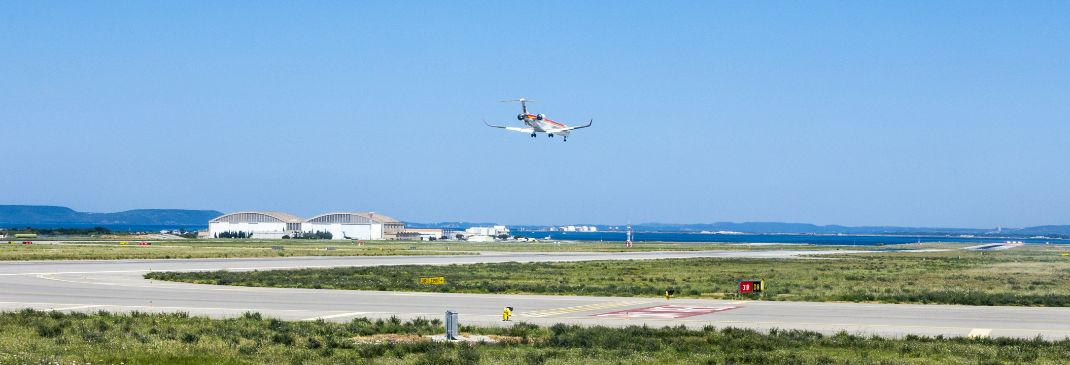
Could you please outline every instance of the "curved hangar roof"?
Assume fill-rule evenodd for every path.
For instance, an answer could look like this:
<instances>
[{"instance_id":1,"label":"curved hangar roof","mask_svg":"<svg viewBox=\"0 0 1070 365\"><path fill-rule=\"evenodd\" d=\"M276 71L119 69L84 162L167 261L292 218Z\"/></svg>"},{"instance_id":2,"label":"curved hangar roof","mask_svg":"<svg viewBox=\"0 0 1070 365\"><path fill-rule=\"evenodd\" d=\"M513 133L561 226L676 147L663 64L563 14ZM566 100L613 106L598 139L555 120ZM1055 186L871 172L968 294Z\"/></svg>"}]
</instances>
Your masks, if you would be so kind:
<instances>
[{"instance_id":1,"label":"curved hangar roof","mask_svg":"<svg viewBox=\"0 0 1070 365\"><path fill-rule=\"evenodd\" d=\"M279 212L258 212L249 211L245 212L238 212L226 214L209 221L209 223L295 223L303 222L301 218L287 213Z\"/></svg>"},{"instance_id":2,"label":"curved hangar roof","mask_svg":"<svg viewBox=\"0 0 1070 365\"><path fill-rule=\"evenodd\" d=\"M400 221L388 216L370 212L334 212L319 215L308 219L303 222L308 223L315 223L330 224L334 223L351 224L367 224L373 221L380 224L395 223L400 223Z\"/></svg>"}]
</instances>

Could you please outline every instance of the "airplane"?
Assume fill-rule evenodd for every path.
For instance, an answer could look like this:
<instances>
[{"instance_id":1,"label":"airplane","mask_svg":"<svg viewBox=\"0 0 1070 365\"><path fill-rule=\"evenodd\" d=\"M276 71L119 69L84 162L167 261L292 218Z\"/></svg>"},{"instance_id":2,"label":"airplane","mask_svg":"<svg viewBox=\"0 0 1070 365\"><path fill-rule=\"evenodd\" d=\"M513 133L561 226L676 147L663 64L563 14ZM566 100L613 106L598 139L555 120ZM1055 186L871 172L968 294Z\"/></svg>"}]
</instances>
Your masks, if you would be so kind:
<instances>
[{"instance_id":1,"label":"airplane","mask_svg":"<svg viewBox=\"0 0 1070 365\"><path fill-rule=\"evenodd\" d=\"M571 130L590 127L593 123L593 118L587 124L578 126L570 126L550 120L543 114L532 114L527 111L526 103L535 101L523 98L512 100L504 100L501 102L519 102L522 106L522 113L516 117L530 128L525 128L493 125L488 123L484 120L485 124L490 127L499 128L519 132L529 133L532 138L536 137L538 133L546 133L551 139L556 134L561 135L565 142Z\"/></svg>"}]
</instances>

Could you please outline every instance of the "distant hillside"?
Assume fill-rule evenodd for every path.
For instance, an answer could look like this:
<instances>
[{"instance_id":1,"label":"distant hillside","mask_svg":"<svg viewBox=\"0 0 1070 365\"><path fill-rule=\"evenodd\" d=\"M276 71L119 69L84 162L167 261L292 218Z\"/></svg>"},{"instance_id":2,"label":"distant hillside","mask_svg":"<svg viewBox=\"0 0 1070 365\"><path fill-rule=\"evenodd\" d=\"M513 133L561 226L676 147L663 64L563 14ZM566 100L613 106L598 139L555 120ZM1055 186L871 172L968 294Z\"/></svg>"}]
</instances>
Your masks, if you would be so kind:
<instances>
[{"instance_id":1,"label":"distant hillside","mask_svg":"<svg viewBox=\"0 0 1070 365\"><path fill-rule=\"evenodd\" d=\"M801 234L899 234L922 233L960 234L981 234L992 231L992 229L960 228L906 227L884 226L860 226L856 227L836 225L827 225L823 226L804 223L758 222L718 222L707 224L675 224L645 223L632 226L637 229L646 230L683 232L718 231L731 231L764 234L780 233Z\"/></svg>"},{"instance_id":2,"label":"distant hillside","mask_svg":"<svg viewBox=\"0 0 1070 365\"><path fill-rule=\"evenodd\" d=\"M965 235L988 236L1021 237L1037 236L1064 237L1070 236L1070 225L1055 225L1018 228L1004 228L998 232L996 228L969 228L866 226L818 225L803 223L763 222L717 222L715 223L681 224L663 223L641 223L632 225L633 230L651 232L711 232L726 231L756 234L838 234L861 235ZM598 227L599 230L621 230L625 225L583 224ZM546 226L509 225L518 230L545 230Z\"/></svg>"},{"instance_id":3,"label":"distant hillside","mask_svg":"<svg viewBox=\"0 0 1070 365\"><path fill-rule=\"evenodd\" d=\"M1034 236L1070 237L1070 225L1053 225L1019 228L1004 228L998 232L992 228L944 228L922 227L866 226L855 227L836 225L818 225L802 223L762 222L717 222L692 224L645 223L631 225L637 231L686 232L703 232L729 231L758 234L853 234L962 235L1025 237ZM214 210L142 209L111 213L100 213L78 212L66 207L21 205L0 205L0 227L24 227L28 226L58 228L90 226L94 225L111 226L121 225L128 226L140 225L147 226L206 226L208 221L224 214ZM464 229L476 226L492 226L496 223L478 222L449 222L427 223L407 222L406 226L412 228L431 228ZM544 230L548 226L538 225L508 225L515 230ZM622 229L624 225L584 224L598 227L599 230Z\"/></svg>"},{"instance_id":4,"label":"distant hillside","mask_svg":"<svg viewBox=\"0 0 1070 365\"><path fill-rule=\"evenodd\" d=\"M44 225L55 227L66 225L79 226L96 224L105 225L206 225L208 221L224 214L218 211L211 210L151 209L142 209L111 213L100 213L78 212L66 207L54 206L0 205L0 227L14 227Z\"/></svg>"},{"instance_id":5,"label":"distant hillside","mask_svg":"<svg viewBox=\"0 0 1070 365\"><path fill-rule=\"evenodd\" d=\"M463 230L472 227L488 227L497 225L497 223L464 222L447 222L429 223L405 222L405 227L418 229L423 228L437 228Z\"/></svg>"},{"instance_id":6,"label":"distant hillside","mask_svg":"<svg viewBox=\"0 0 1070 365\"><path fill-rule=\"evenodd\" d=\"M1022 235L1057 235L1070 236L1070 225L1046 225L1044 226L1029 227L1018 229L1006 230L1004 231Z\"/></svg>"}]
</instances>

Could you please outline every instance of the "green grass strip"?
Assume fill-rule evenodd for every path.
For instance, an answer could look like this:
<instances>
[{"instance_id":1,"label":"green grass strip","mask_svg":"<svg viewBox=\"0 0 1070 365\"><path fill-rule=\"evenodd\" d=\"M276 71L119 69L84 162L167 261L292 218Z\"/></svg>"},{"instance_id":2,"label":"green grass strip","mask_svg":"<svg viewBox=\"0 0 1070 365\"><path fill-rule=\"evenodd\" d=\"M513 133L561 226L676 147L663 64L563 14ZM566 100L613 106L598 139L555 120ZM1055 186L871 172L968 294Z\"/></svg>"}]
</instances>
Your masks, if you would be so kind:
<instances>
[{"instance_id":1,"label":"green grass strip","mask_svg":"<svg viewBox=\"0 0 1070 365\"><path fill-rule=\"evenodd\" d=\"M682 297L725 299L742 298L735 293L737 279L765 278L767 288L761 300L961 304L970 305L1070 306L1070 258L1059 256L1055 249L1036 248L986 253L962 250L920 253L873 253L817 257L812 259L728 259L714 258L548 263L502 263L432 266L416 265L238 272L148 273L145 278L207 284L270 287L434 292L656 297L671 289ZM422 276L444 276L446 285L421 285L417 279Z\"/></svg>"},{"instance_id":2,"label":"green grass strip","mask_svg":"<svg viewBox=\"0 0 1070 365\"><path fill-rule=\"evenodd\" d=\"M375 320L360 318L345 323L284 321L264 318L255 313L223 320L177 314L114 314L103 312L92 314L25 311L0 313L0 364L354 364L774 364L1063 364L1070 356L1070 340L976 339L908 336L900 339L858 336L841 333L829 336L813 332L775 330L768 333L742 329L708 327L703 329L630 327L614 328L561 325L542 327L519 323L507 328L462 327L462 332L503 336L509 341L493 344L456 344L419 341L402 343L354 341L376 335L404 335L414 338L443 332L441 322L420 319L404 322L395 318Z\"/></svg>"}]
</instances>

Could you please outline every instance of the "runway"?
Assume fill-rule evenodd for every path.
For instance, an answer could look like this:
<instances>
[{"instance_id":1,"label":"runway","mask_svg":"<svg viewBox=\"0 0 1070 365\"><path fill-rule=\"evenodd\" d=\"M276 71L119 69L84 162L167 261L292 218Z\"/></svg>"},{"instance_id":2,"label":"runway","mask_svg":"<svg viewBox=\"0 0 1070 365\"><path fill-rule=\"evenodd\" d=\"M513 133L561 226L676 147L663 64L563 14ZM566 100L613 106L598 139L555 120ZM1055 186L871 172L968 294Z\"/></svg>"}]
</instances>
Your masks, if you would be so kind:
<instances>
[{"instance_id":1,"label":"runway","mask_svg":"<svg viewBox=\"0 0 1070 365\"><path fill-rule=\"evenodd\" d=\"M441 318L445 310L458 310L463 325L502 325L501 310L508 305L516 308L514 320L544 325L562 323L617 326L636 325L664 326L668 325L738 327L766 330L774 328L811 330L829 334L840 331L888 336L927 335L1063 339L1070 336L1070 308L997 307L752 301L522 295L492 295L233 287L144 280L141 276L148 271L253 270L318 267L506 262L613 260L706 257L750 257L787 258L823 252L807 251L695 251L685 252L591 253L489 253L461 256L305 257L228 259L70 261L29 261L0 263L0 311L26 308L67 311L101 311L184 312L215 317L235 316L250 310L281 319L344 321L357 317Z\"/></svg>"}]
</instances>

